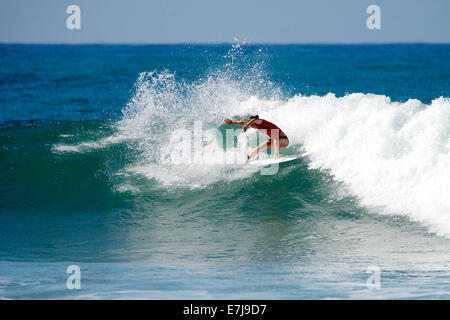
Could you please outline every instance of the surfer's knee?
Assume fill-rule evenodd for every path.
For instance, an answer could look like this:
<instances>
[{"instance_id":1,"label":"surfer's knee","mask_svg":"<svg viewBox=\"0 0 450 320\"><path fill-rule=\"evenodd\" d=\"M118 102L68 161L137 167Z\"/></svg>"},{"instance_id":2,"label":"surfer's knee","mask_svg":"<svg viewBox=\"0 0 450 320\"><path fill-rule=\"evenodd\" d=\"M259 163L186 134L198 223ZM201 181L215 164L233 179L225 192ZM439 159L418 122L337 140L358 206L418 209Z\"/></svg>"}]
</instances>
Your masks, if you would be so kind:
<instances>
[{"instance_id":1,"label":"surfer's knee","mask_svg":"<svg viewBox=\"0 0 450 320\"><path fill-rule=\"evenodd\" d=\"M289 140L286 138L281 138L280 141L280 147L284 147L283 148L288 146L289 144Z\"/></svg>"}]
</instances>

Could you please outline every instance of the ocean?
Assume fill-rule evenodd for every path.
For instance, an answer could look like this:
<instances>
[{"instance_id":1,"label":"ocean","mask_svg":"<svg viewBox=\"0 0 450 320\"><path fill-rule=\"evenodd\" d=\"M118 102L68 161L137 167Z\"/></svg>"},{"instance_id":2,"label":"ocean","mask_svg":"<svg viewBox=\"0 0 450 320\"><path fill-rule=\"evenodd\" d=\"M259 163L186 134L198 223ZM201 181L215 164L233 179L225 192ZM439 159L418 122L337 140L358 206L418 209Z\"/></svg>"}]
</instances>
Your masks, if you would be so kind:
<instances>
[{"instance_id":1,"label":"ocean","mask_svg":"<svg viewBox=\"0 0 450 320\"><path fill-rule=\"evenodd\" d=\"M228 44L194 45L0 45L0 298L10 299L450 299L450 44L324 45L272 45L237 43ZM248 141L261 138L254 130L243 132L222 122L226 118L243 120L255 114L276 124L288 135L291 144L280 152L283 156L308 152L309 157L281 164L270 174L263 174L262 168L240 163L223 163L228 155L238 160L248 152ZM228 129L236 129L231 145L222 143Z\"/></svg>"}]
</instances>

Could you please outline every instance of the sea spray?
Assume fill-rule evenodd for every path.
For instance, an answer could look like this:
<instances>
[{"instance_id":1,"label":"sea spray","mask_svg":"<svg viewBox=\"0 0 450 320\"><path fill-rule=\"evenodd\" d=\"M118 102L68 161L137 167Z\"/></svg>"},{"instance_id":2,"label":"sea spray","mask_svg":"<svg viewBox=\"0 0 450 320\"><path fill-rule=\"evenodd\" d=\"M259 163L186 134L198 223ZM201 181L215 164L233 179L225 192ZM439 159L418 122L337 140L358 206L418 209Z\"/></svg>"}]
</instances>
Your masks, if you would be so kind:
<instances>
[{"instance_id":1,"label":"sea spray","mask_svg":"<svg viewBox=\"0 0 450 320\"><path fill-rule=\"evenodd\" d=\"M282 92L269 79L263 68L265 60L264 52L259 50L253 55L244 54L244 49L239 42L234 44L224 57L223 64L208 71L207 75L190 83L177 78L176 74L172 73L167 70L140 73L135 85L135 93L123 111L124 116L118 125L120 131L135 138L130 143L132 149L141 154L140 161L127 169L158 180L162 185L175 185L193 187L204 187L214 182L248 177L258 169L235 165L245 161L245 155L255 143L249 145L248 141L258 141L255 132L237 134L237 151L233 148L225 149L221 134L214 134L219 128L224 137L228 136L222 120L229 117L245 117L260 110L262 104L268 104L279 101ZM183 157L176 157L180 150L180 144L182 149L192 149L192 154L187 158L191 161L183 161ZM225 159L237 159L234 166L225 165ZM195 123L199 123L201 134L196 134Z\"/></svg>"}]
</instances>

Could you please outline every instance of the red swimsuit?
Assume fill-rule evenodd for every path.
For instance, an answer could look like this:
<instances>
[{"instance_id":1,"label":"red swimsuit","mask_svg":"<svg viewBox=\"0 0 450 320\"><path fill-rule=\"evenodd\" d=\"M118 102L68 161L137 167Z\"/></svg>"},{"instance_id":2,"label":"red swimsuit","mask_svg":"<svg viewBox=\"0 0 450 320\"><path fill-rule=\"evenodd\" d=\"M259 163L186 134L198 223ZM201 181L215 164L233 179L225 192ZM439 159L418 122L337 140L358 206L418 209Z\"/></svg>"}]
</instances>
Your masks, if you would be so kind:
<instances>
[{"instance_id":1,"label":"red swimsuit","mask_svg":"<svg viewBox=\"0 0 450 320\"><path fill-rule=\"evenodd\" d=\"M279 138L287 138L287 135L278 127L272 123L268 121L263 119L258 119L262 121L262 123L260 124L253 123L252 122L251 127L256 129L272 138L272 130L278 130L279 136ZM257 119L255 122L258 121Z\"/></svg>"}]
</instances>

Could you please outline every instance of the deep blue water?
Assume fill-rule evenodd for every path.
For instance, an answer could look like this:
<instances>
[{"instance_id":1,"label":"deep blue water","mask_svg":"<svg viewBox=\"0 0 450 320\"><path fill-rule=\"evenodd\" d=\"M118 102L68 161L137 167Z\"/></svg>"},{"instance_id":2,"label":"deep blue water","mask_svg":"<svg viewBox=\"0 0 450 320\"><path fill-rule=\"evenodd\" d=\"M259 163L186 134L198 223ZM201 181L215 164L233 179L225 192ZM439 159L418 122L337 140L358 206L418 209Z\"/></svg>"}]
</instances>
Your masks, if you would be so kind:
<instances>
[{"instance_id":1,"label":"deep blue water","mask_svg":"<svg viewBox=\"0 0 450 320\"><path fill-rule=\"evenodd\" d=\"M0 45L0 64L1 74L0 83L1 123L32 120L51 121L120 118L122 109L127 102L137 76L141 72L167 69L175 72L179 78L189 82L196 80L223 63L223 58L230 49L230 45L142 45L138 46L88 45L81 46L73 45ZM237 63L244 65L243 69L250 68L249 64L263 61L266 74L288 96L298 93L323 95L332 92L339 96L356 92L379 94L389 96L394 101L405 101L411 98L416 98L426 103L440 96L448 97L450 82L450 45L404 44L400 45L251 45L243 48L245 57Z\"/></svg>"},{"instance_id":2,"label":"deep blue water","mask_svg":"<svg viewBox=\"0 0 450 320\"><path fill-rule=\"evenodd\" d=\"M275 298L298 299L347 298L449 298L450 232L450 204L435 195L434 186L449 187L448 169L450 130L450 45L405 44L397 45L220 45L69 45L0 45L0 298ZM311 163L303 160L283 165L274 177L238 169L183 167L169 166L157 159L165 152L172 130L201 120L204 126L224 130L223 117L243 118L255 110L279 121L293 141L286 152L293 155L303 149L314 153ZM390 164L412 169L390 179L383 187L368 182L379 178L386 157L369 156L362 162L351 161L370 149L348 147L347 141L357 144L360 137L382 154L386 149L397 158ZM82 270L82 290L66 290L66 268L74 263ZM371 290L366 287L369 265L381 268L381 289ZM408 150L421 145L431 161L416 168ZM328 140L325 128L342 135L342 146ZM325 125L306 131L307 124L317 124L314 110L320 110ZM399 195L393 200L382 191L390 186ZM364 131L372 126L376 120L381 130ZM306 122L296 125L287 121L291 118ZM407 190L416 184L419 196ZM336 117L342 108L349 116ZM419 111L429 109L430 117ZM426 131L433 126L439 131ZM165 138L153 141L160 134Z\"/></svg>"}]
</instances>

